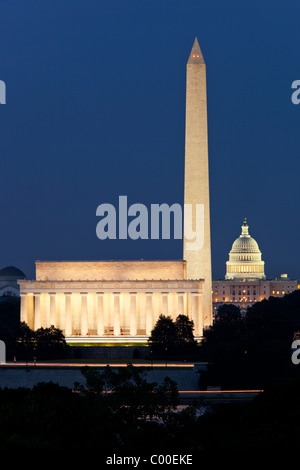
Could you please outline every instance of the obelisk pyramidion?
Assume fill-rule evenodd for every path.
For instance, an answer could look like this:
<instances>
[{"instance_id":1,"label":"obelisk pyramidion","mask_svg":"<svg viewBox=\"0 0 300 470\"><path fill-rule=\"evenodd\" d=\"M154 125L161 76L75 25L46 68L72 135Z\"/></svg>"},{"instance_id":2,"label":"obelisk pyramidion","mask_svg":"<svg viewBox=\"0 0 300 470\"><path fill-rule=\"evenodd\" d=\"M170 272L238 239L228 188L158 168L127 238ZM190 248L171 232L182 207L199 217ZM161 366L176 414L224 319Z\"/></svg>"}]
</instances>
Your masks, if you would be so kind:
<instances>
[{"instance_id":1,"label":"obelisk pyramidion","mask_svg":"<svg viewBox=\"0 0 300 470\"><path fill-rule=\"evenodd\" d=\"M206 73L206 67L197 38L196 38L187 63L186 86L186 123L185 146L185 178L184 203L192 206L192 222L193 230L196 231L196 205L198 205L199 217L197 231L202 231L202 238L200 246L193 246L187 238L185 230L183 258L186 262L186 279L204 279L202 300L203 322L204 327L212 324L212 304L211 253L210 228L209 174L208 153L207 118ZM184 222L186 224L188 217L187 209L185 207Z\"/></svg>"}]
</instances>

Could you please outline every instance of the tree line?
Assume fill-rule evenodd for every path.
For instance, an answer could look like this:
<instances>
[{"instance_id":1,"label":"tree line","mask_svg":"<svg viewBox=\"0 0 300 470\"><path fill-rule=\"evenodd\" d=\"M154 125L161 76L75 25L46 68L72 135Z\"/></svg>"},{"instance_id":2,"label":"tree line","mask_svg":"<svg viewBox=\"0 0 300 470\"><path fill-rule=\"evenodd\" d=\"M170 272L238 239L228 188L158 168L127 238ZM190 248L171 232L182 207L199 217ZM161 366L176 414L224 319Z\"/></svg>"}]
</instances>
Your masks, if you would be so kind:
<instances>
[{"instance_id":1,"label":"tree line","mask_svg":"<svg viewBox=\"0 0 300 470\"><path fill-rule=\"evenodd\" d=\"M15 359L32 362L36 356L37 359L50 359L63 358L67 356L68 348L62 330L53 326L46 328L40 328L36 330L32 330L25 322L20 322L20 299L16 297L2 297L0 300L0 339L5 342L6 348L6 360L11 361Z\"/></svg>"},{"instance_id":2,"label":"tree line","mask_svg":"<svg viewBox=\"0 0 300 470\"><path fill-rule=\"evenodd\" d=\"M181 360L189 360L208 363L208 372L201 374L200 387L204 389L209 385L215 385L225 389L234 389L245 388L260 389L269 383L289 379L300 378L300 366L294 365L291 359L292 351L291 347L294 338L300 330L300 291L296 291L290 294L280 298L271 297L256 303L247 310L246 314L242 315L239 308L232 304L224 304L219 308L212 325L204 330L201 342L197 344L194 339L193 332L193 322L183 315L179 316L174 322L171 317L160 316L149 338L149 350L155 358L165 358Z\"/></svg>"},{"instance_id":3,"label":"tree line","mask_svg":"<svg viewBox=\"0 0 300 470\"><path fill-rule=\"evenodd\" d=\"M290 379L300 378L300 367L292 363L291 357L292 353L291 347L295 334L300 331L300 291L296 291L290 294L280 298L271 297L256 303L250 307L245 315L241 315L240 310L234 305L224 305L220 307L212 326L204 331L203 340L199 349L199 360L210 362L206 380L211 384L219 385L223 388L264 388L267 384Z\"/></svg>"},{"instance_id":4,"label":"tree line","mask_svg":"<svg viewBox=\"0 0 300 470\"><path fill-rule=\"evenodd\" d=\"M194 328L193 322L186 315L180 315L174 320L169 316L160 315L148 341L149 351L148 357L152 359L205 362L209 363L207 375L201 374L201 388L211 385L218 385L223 388L262 388L269 382L283 379L299 377L299 367L291 362L291 347L295 334L300 331L300 290L280 298L270 297L251 306L245 315L241 315L239 308L230 304L225 304L219 308L212 325L204 330L202 342L196 343L193 332ZM43 328L33 331L25 324L20 322L19 299L8 298L0 300L0 338L6 343L9 361L16 356L18 360L32 360L34 356L40 359L50 359L67 357L68 350L62 330L53 327Z\"/></svg>"},{"instance_id":5,"label":"tree line","mask_svg":"<svg viewBox=\"0 0 300 470\"><path fill-rule=\"evenodd\" d=\"M171 379L166 378L160 385L146 380L147 369L131 366L115 370L108 366L103 372L87 367L82 369L83 381L74 385L73 389L50 382L46 383L39 383L32 388L0 389L0 451L16 451L71 452L75 454L96 450L100 466L109 455L192 454L194 459L203 453L229 450L238 451L272 451L297 449L300 426L300 408L299 404L300 380L269 386L250 403L218 405L212 408L206 409L201 402L196 402L182 410L178 410L178 393L176 385Z\"/></svg>"}]
</instances>

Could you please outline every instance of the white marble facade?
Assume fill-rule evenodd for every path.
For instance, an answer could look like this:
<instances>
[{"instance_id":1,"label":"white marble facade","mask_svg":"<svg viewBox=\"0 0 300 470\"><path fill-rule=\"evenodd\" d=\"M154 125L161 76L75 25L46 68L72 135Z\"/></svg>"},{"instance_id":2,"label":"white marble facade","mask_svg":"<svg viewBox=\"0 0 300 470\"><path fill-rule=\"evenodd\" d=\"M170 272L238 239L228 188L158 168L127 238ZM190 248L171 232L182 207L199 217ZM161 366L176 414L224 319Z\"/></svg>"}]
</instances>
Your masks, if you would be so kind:
<instances>
[{"instance_id":1,"label":"white marble facade","mask_svg":"<svg viewBox=\"0 0 300 470\"><path fill-rule=\"evenodd\" d=\"M57 262L36 262L36 280L20 280L21 308L21 321L25 322L33 329L54 325L62 330L69 341L83 339L108 341L109 338L118 341L145 341L150 334L160 314L169 315L175 320L179 314L184 314L194 321L195 337L201 337L205 320L202 313L202 280L185 280L185 262L159 261L153 262L132 262ZM138 274L152 276L153 280L138 279ZM172 274L176 274L179 279L167 279ZM122 271L123 279L117 279ZM166 278L158 280L157 275ZM99 279L95 279L97 270ZM102 279L105 272L106 280Z\"/></svg>"}]
</instances>

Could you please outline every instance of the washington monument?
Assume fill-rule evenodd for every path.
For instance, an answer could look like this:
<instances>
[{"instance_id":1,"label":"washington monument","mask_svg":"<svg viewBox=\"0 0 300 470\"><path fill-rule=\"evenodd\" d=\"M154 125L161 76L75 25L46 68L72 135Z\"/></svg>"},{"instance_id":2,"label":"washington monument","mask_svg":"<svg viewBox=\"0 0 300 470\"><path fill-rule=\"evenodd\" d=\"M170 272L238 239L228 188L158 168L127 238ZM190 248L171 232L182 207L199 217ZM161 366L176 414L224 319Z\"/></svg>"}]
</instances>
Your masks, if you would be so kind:
<instances>
[{"instance_id":1,"label":"washington monument","mask_svg":"<svg viewBox=\"0 0 300 470\"><path fill-rule=\"evenodd\" d=\"M209 189L207 126L206 91L206 68L197 39L195 41L187 65L186 105L185 191L184 206L193 209L190 213L184 209L184 225L188 226L192 225L192 236L184 230L184 248L183 259L166 261L156 260L150 261L116 260L76 261L36 261L36 280L19 279L21 299L21 320L27 323L31 329L47 328L53 325L63 331L67 342L75 344L113 343L144 343L150 335L161 314L169 316L175 321L178 315L185 315L193 321L195 338L201 340L204 328L212 324L212 312ZM201 209L200 225L197 215L197 208ZM126 233L127 227L124 223L122 234ZM197 243L199 227L201 234Z\"/></svg>"},{"instance_id":2,"label":"washington monument","mask_svg":"<svg viewBox=\"0 0 300 470\"><path fill-rule=\"evenodd\" d=\"M184 236L184 249L183 258L187 263L187 279L204 279L202 302L203 314L203 326L209 326L212 322L212 303L211 256L210 221L209 180L208 149L207 122L206 70L206 66L200 48L199 44L196 38L187 63L186 80L186 123L185 146L185 177L184 204L191 204L193 208L193 214L192 219L194 230L196 226L196 204L203 205L204 211L204 242L202 247L198 249L190 249L188 240ZM185 222L187 217L185 213Z\"/></svg>"}]
</instances>

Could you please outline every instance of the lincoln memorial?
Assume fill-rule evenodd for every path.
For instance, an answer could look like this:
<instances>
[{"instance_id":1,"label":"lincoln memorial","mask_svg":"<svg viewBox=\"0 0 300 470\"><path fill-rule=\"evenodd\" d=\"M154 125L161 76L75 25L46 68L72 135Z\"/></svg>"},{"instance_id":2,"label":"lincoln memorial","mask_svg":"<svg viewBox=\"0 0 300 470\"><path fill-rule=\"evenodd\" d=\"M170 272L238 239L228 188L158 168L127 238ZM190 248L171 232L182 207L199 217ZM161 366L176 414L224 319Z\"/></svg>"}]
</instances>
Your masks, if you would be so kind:
<instances>
[{"instance_id":1,"label":"lincoln memorial","mask_svg":"<svg viewBox=\"0 0 300 470\"><path fill-rule=\"evenodd\" d=\"M86 340L90 341L146 341L160 314L169 315L174 319L180 314L185 314L194 321L195 337L201 337L205 320L202 315L202 280L186 280L186 261L107 261L85 262L44 262L36 261L36 280L19 280L21 295L21 321L25 322L33 329L54 326L62 329L68 341Z\"/></svg>"}]
</instances>

